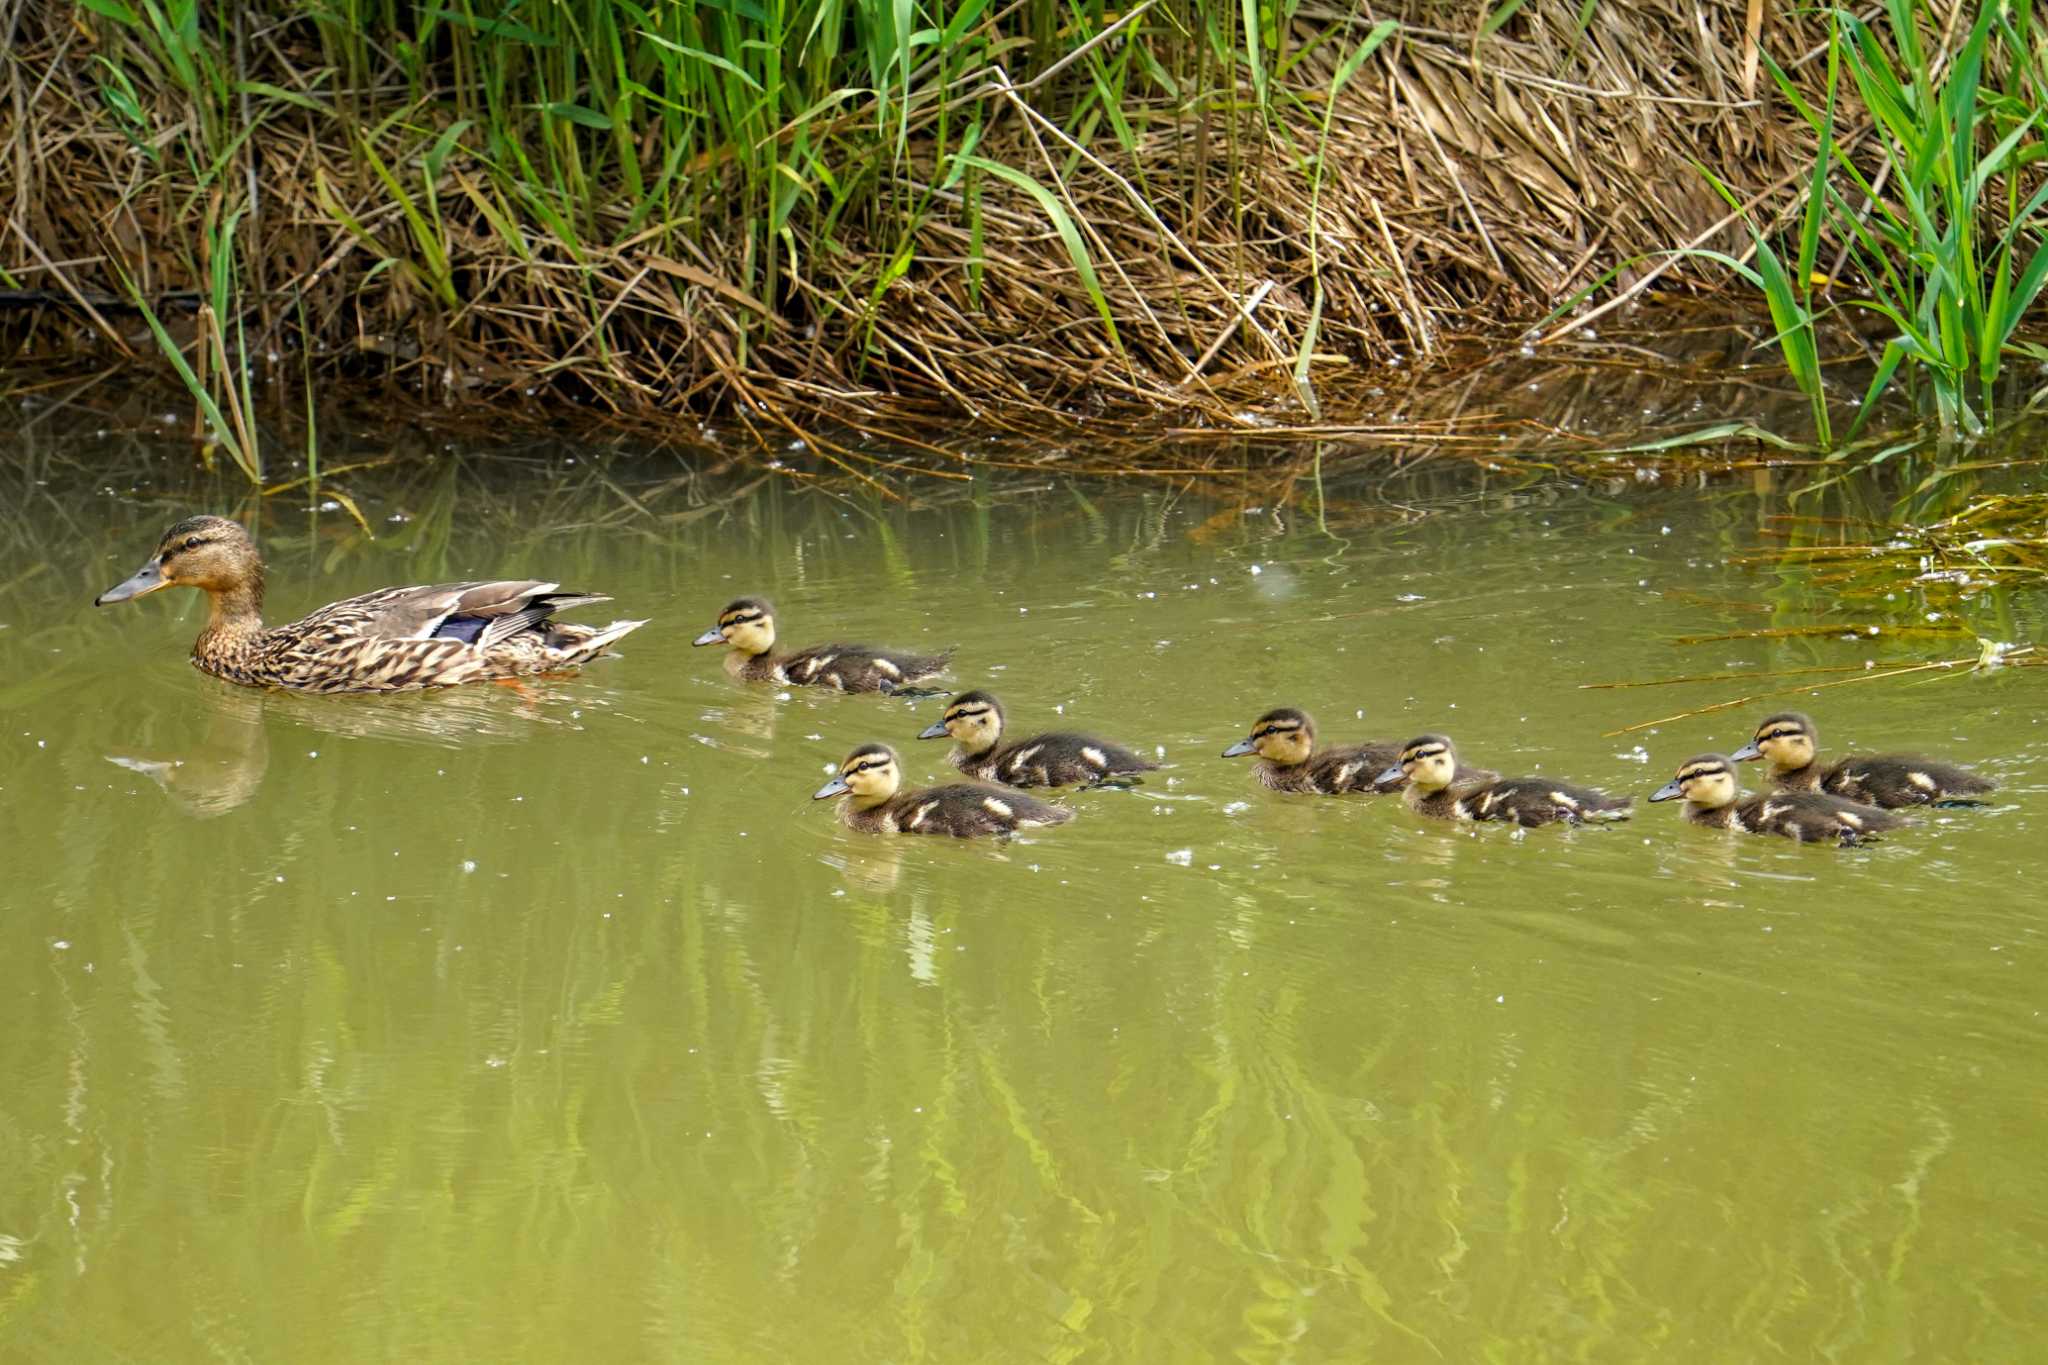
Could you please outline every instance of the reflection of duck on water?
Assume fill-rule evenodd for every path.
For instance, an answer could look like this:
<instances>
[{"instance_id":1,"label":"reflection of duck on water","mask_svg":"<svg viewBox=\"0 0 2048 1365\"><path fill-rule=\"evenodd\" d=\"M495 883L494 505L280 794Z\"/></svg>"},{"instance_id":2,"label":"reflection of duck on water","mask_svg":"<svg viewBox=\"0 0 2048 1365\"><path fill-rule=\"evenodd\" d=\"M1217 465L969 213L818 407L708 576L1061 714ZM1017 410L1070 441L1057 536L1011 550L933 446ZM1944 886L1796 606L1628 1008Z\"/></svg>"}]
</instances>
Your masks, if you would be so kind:
<instances>
[{"instance_id":1,"label":"reflection of duck on water","mask_svg":"<svg viewBox=\"0 0 2048 1365\"><path fill-rule=\"evenodd\" d=\"M218 816L245 804L259 789L268 766L269 749L261 695L221 688L219 696L211 698L205 735L196 745L175 753L145 752L106 755L107 761L150 778L192 816L203 819Z\"/></svg>"},{"instance_id":2,"label":"reflection of duck on water","mask_svg":"<svg viewBox=\"0 0 2048 1365\"><path fill-rule=\"evenodd\" d=\"M545 687L463 689L397 696L367 696L340 701L212 684L199 697L207 713L204 735L192 746L105 755L110 763L150 778L192 816L209 819L247 803L262 784L269 762L269 724L276 719L337 737L461 747L514 740L529 734L533 725L570 722L547 715L548 692ZM576 692L578 705L590 702L587 687Z\"/></svg>"},{"instance_id":3,"label":"reflection of duck on water","mask_svg":"<svg viewBox=\"0 0 2048 1365\"><path fill-rule=\"evenodd\" d=\"M901 881L904 863L904 842L894 840L877 840L844 847L832 847L820 854L821 861L840 872L851 889L861 892L880 895L895 891Z\"/></svg>"}]
</instances>

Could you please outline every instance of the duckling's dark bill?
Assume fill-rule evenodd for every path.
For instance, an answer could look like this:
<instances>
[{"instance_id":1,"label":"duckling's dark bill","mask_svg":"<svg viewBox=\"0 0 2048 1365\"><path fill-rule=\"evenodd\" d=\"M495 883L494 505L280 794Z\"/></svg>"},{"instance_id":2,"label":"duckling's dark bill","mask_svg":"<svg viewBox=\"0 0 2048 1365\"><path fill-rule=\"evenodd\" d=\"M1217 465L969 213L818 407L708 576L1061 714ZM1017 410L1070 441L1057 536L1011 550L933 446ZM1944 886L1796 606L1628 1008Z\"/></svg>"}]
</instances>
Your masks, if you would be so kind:
<instances>
[{"instance_id":1,"label":"duckling's dark bill","mask_svg":"<svg viewBox=\"0 0 2048 1365\"><path fill-rule=\"evenodd\" d=\"M95 600L96 607L133 599L170 586L170 582L163 577L159 561L153 559L147 563L132 576L101 594Z\"/></svg>"},{"instance_id":2,"label":"duckling's dark bill","mask_svg":"<svg viewBox=\"0 0 2048 1365\"><path fill-rule=\"evenodd\" d=\"M1752 761L1762 759L1764 756L1760 748L1754 741L1744 745L1728 756L1733 761Z\"/></svg>"},{"instance_id":3,"label":"duckling's dark bill","mask_svg":"<svg viewBox=\"0 0 2048 1365\"><path fill-rule=\"evenodd\" d=\"M1248 738L1238 741L1222 752L1221 757L1237 757L1252 754L1255 750L1255 745L1252 739Z\"/></svg>"},{"instance_id":4,"label":"duckling's dark bill","mask_svg":"<svg viewBox=\"0 0 2048 1365\"><path fill-rule=\"evenodd\" d=\"M918 733L917 738L922 740L929 739L939 739L948 737L948 732L945 721L943 719L928 726Z\"/></svg>"},{"instance_id":5,"label":"duckling's dark bill","mask_svg":"<svg viewBox=\"0 0 2048 1365\"><path fill-rule=\"evenodd\" d=\"M692 641L693 646L705 646L723 643L725 638L720 627L714 626L701 634Z\"/></svg>"},{"instance_id":6,"label":"duckling's dark bill","mask_svg":"<svg viewBox=\"0 0 2048 1365\"><path fill-rule=\"evenodd\" d=\"M1374 779L1374 786L1399 782L1403 780L1405 775L1403 765L1399 763L1395 763L1384 770Z\"/></svg>"},{"instance_id":7,"label":"duckling's dark bill","mask_svg":"<svg viewBox=\"0 0 2048 1365\"><path fill-rule=\"evenodd\" d=\"M1647 798L1652 803L1667 801L1680 798L1683 794L1681 781L1673 780L1658 789Z\"/></svg>"},{"instance_id":8,"label":"duckling's dark bill","mask_svg":"<svg viewBox=\"0 0 2048 1365\"><path fill-rule=\"evenodd\" d=\"M847 793L850 789L845 781L841 778L835 778L814 793L813 800L821 800Z\"/></svg>"}]
</instances>

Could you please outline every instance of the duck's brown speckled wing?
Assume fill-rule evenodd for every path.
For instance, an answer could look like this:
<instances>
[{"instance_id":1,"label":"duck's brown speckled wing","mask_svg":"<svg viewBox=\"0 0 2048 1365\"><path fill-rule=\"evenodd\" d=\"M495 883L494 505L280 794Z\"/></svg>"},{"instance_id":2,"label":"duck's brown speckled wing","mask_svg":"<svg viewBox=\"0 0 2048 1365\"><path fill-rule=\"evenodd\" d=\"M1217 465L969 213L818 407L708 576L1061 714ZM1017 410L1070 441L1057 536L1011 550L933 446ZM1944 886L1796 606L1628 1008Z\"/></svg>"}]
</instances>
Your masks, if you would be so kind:
<instances>
[{"instance_id":1,"label":"duck's brown speckled wing","mask_svg":"<svg viewBox=\"0 0 2048 1365\"><path fill-rule=\"evenodd\" d=\"M898 832L971 837L1008 834L1022 828L1061 824L1072 818L1071 811L1010 790L963 783L906 793L890 802L890 813Z\"/></svg>"},{"instance_id":2,"label":"duck's brown speckled wing","mask_svg":"<svg viewBox=\"0 0 2048 1365\"><path fill-rule=\"evenodd\" d=\"M950 654L927 655L853 644L826 644L807 648L777 658L774 669L781 680L794 685L821 685L847 692L886 691L932 678L946 668Z\"/></svg>"},{"instance_id":3,"label":"duck's brown speckled wing","mask_svg":"<svg viewBox=\"0 0 2048 1365\"><path fill-rule=\"evenodd\" d=\"M1738 804L1736 821L1750 832L1777 834L1804 842L1825 841L1854 844L1906 823L1899 817L1885 811L1829 794L1813 792L1775 792L1747 798Z\"/></svg>"},{"instance_id":4,"label":"duck's brown speckled wing","mask_svg":"<svg viewBox=\"0 0 2048 1365\"><path fill-rule=\"evenodd\" d=\"M1403 745L1390 741L1369 741L1359 744L1323 750L1313 754L1305 765L1304 785L1301 789L1320 794L1340 794L1396 791L1403 783L1399 779L1382 786L1377 780L1382 773L1399 761Z\"/></svg>"},{"instance_id":5,"label":"duck's brown speckled wing","mask_svg":"<svg viewBox=\"0 0 2048 1365\"><path fill-rule=\"evenodd\" d=\"M1535 777L1495 780L1465 790L1455 799L1455 812L1464 819L1480 821L1507 821L1526 827L1555 823L1577 823L1590 820L1607 821L1628 818L1633 804L1629 797L1616 798L1586 787Z\"/></svg>"},{"instance_id":6,"label":"duck's brown speckled wing","mask_svg":"<svg viewBox=\"0 0 2048 1365\"><path fill-rule=\"evenodd\" d=\"M568 607L609 600L603 595L561 592L559 583L527 580L502 580L388 588L339 601L318 610L278 631L339 629L368 639L423 640L443 634L477 643L475 633L460 627L444 631L452 622L478 622L487 625L504 618L541 608L541 617L526 617L526 624ZM500 636L517 632L501 629Z\"/></svg>"},{"instance_id":7,"label":"duck's brown speckled wing","mask_svg":"<svg viewBox=\"0 0 2048 1365\"><path fill-rule=\"evenodd\" d=\"M1995 789L1995 784L1955 764L1899 754L1847 758L1834 765L1819 782L1820 790L1855 801L1887 808L1901 808L1930 805L1984 795Z\"/></svg>"},{"instance_id":8,"label":"duck's brown speckled wing","mask_svg":"<svg viewBox=\"0 0 2048 1365\"><path fill-rule=\"evenodd\" d=\"M1121 745L1082 733L1052 732L1024 739L1003 748L999 753L976 764L976 774L1017 787L1054 786L1100 781L1104 778L1157 770L1158 764Z\"/></svg>"}]
</instances>

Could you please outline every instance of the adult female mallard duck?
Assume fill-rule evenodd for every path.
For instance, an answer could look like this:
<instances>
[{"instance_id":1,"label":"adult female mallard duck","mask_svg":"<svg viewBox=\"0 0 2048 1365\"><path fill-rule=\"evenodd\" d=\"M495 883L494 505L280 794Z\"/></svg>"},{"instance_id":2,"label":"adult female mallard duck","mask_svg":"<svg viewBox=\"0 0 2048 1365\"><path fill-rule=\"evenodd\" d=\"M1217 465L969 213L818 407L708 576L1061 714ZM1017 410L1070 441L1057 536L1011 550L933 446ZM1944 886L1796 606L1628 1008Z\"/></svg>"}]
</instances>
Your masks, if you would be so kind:
<instances>
[{"instance_id":1,"label":"adult female mallard duck","mask_svg":"<svg viewBox=\"0 0 2048 1365\"><path fill-rule=\"evenodd\" d=\"M948 762L968 776L1020 788L1061 786L1076 783L1101 784L1115 779L1136 782L1135 774L1156 770L1159 765L1124 747L1080 732L1052 732L1001 745L1005 714L998 699L987 691L967 691L948 702L942 718L919 733L918 739L952 738L956 744L948 753Z\"/></svg>"},{"instance_id":2,"label":"adult female mallard duck","mask_svg":"<svg viewBox=\"0 0 2048 1365\"><path fill-rule=\"evenodd\" d=\"M1608 822L1630 818L1633 800L1613 797L1599 791L1542 777L1496 778L1460 783L1454 744L1441 734L1419 736L1402 747L1398 761L1377 776L1382 784L1405 776L1404 802L1418 813L1432 817L1470 821L1503 821L1529 828L1554 823Z\"/></svg>"},{"instance_id":3,"label":"adult female mallard duck","mask_svg":"<svg viewBox=\"0 0 2048 1365\"><path fill-rule=\"evenodd\" d=\"M813 793L816 800L848 795L840 816L848 827L866 832L949 835L954 837L1007 836L1023 828L1062 824L1073 817L1071 811L1013 791L964 782L903 793L896 754L886 744L872 743L855 748L841 764L838 776Z\"/></svg>"},{"instance_id":4,"label":"adult female mallard duck","mask_svg":"<svg viewBox=\"0 0 2048 1365\"><path fill-rule=\"evenodd\" d=\"M611 599L602 595L562 591L557 583L530 581L473 582L390 588L331 603L292 623L266 628L261 619L264 590L263 563L246 529L230 519L201 515L181 521L168 529L154 554L134 575L94 599L100 607L176 586L197 587L210 597L210 617L193 646L191 662L203 671L237 684L319 693L404 691L534 675L571 668L595 658L645 621L617 621L601 628L555 622L554 612Z\"/></svg>"},{"instance_id":5,"label":"adult female mallard duck","mask_svg":"<svg viewBox=\"0 0 2048 1365\"><path fill-rule=\"evenodd\" d=\"M1970 799L1996 789L1992 782L1952 763L1899 755L1851 756L1826 767L1817 760L1817 731L1812 720L1803 713L1785 712L1766 717L1756 728L1751 741L1730 756L1735 761L1767 760L1771 784L1783 791L1821 792L1886 809L1920 806L1980 804Z\"/></svg>"},{"instance_id":6,"label":"adult female mallard duck","mask_svg":"<svg viewBox=\"0 0 2048 1365\"><path fill-rule=\"evenodd\" d=\"M1248 735L1222 752L1223 758L1256 755L1255 773L1262 785L1274 791L1329 795L1399 791L1407 779L1397 770L1402 745L1389 741L1369 741L1358 744L1317 750L1315 722L1304 712L1287 706L1269 711L1254 722ZM1478 781L1498 776L1488 771L1460 768L1458 781Z\"/></svg>"},{"instance_id":7,"label":"adult female mallard duck","mask_svg":"<svg viewBox=\"0 0 2048 1365\"><path fill-rule=\"evenodd\" d=\"M1653 802L1683 799L1683 816L1690 822L1710 827L1787 837L1803 842L1832 842L1844 846L1855 845L1904 823L1901 817L1824 792L1777 791L1766 795L1743 795L1730 758L1711 754L1689 759L1680 767L1674 779L1648 797Z\"/></svg>"},{"instance_id":8,"label":"adult female mallard duck","mask_svg":"<svg viewBox=\"0 0 2048 1365\"><path fill-rule=\"evenodd\" d=\"M694 646L729 644L732 651L725 660L725 669L737 679L830 686L844 692L893 692L936 676L948 665L951 650L928 656L853 644L822 644L778 656L773 653L776 631L773 608L763 598L747 597L733 601L720 612L716 625L694 638Z\"/></svg>"}]
</instances>

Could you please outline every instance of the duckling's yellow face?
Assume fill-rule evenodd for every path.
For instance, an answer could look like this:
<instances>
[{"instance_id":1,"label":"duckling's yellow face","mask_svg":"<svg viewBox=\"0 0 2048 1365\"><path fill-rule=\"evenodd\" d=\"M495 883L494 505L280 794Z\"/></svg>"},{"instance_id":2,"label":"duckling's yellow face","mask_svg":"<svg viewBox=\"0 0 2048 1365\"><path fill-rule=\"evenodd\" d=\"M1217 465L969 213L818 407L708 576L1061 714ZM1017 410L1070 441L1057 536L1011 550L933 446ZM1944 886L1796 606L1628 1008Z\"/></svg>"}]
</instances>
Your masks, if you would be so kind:
<instances>
[{"instance_id":1,"label":"duckling's yellow face","mask_svg":"<svg viewBox=\"0 0 2048 1365\"><path fill-rule=\"evenodd\" d=\"M1815 759L1817 750L1816 739L1810 727L1801 721L1792 719L1773 719L1760 725L1751 745L1775 769L1797 770L1810 765Z\"/></svg>"},{"instance_id":2,"label":"duckling's yellow face","mask_svg":"<svg viewBox=\"0 0 2048 1365\"><path fill-rule=\"evenodd\" d=\"M260 589L262 576L261 558L246 530L235 521L203 515L178 522L164 535L155 554L133 575L95 600L100 605L128 600L169 587L188 586L219 594L253 586Z\"/></svg>"},{"instance_id":3,"label":"duckling's yellow face","mask_svg":"<svg viewBox=\"0 0 2048 1365\"><path fill-rule=\"evenodd\" d=\"M758 599L742 599L731 604L720 613L716 626L697 637L693 643L699 645L726 643L743 655L753 656L767 653L774 645L776 634L772 610L766 602Z\"/></svg>"},{"instance_id":4,"label":"duckling's yellow face","mask_svg":"<svg viewBox=\"0 0 2048 1365\"><path fill-rule=\"evenodd\" d=\"M994 746L1000 738L1003 727L1002 711L992 695L972 691L949 702L941 722L920 733L920 738L949 737L969 753L979 753Z\"/></svg>"},{"instance_id":5,"label":"duckling's yellow face","mask_svg":"<svg viewBox=\"0 0 2048 1365\"><path fill-rule=\"evenodd\" d=\"M1225 758L1252 754L1277 765L1291 766L1306 762L1312 754L1314 745L1314 728L1308 717L1300 712L1283 710L1268 713L1255 722L1247 737L1224 751Z\"/></svg>"},{"instance_id":6,"label":"duckling's yellow face","mask_svg":"<svg viewBox=\"0 0 2048 1365\"><path fill-rule=\"evenodd\" d=\"M901 778L895 753L887 745L871 744L855 750L842 761L838 776L814 793L814 799L823 799L849 793L857 806L870 806L889 800L899 790Z\"/></svg>"},{"instance_id":7,"label":"duckling's yellow face","mask_svg":"<svg viewBox=\"0 0 2048 1365\"><path fill-rule=\"evenodd\" d=\"M1651 796L1653 802L1680 798L1689 805L1703 809L1720 809L1736 801L1741 793L1730 760L1717 756L1704 756L1689 761L1680 767L1673 780Z\"/></svg>"},{"instance_id":8,"label":"duckling's yellow face","mask_svg":"<svg viewBox=\"0 0 2048 1365\"><path fill-rule=\"evenodd\" d=\"M1399 765L1410 786L1421 792L1433 792L1451 785L1455 775L1457 762L1451 741L1441 736L1426 736L1406 744L1400 756Z\"/></svg>"}]
</instances>

